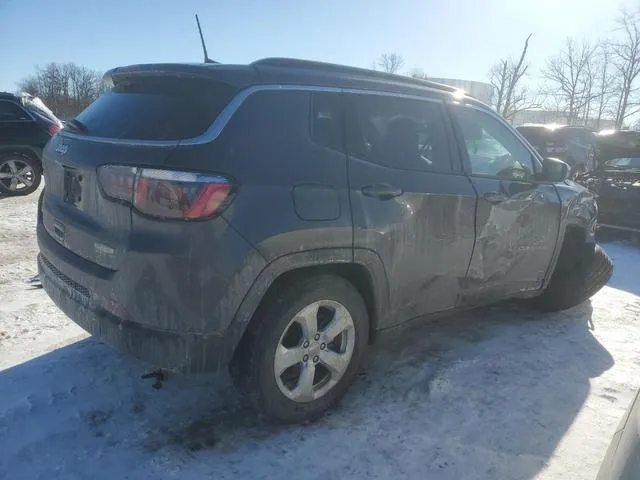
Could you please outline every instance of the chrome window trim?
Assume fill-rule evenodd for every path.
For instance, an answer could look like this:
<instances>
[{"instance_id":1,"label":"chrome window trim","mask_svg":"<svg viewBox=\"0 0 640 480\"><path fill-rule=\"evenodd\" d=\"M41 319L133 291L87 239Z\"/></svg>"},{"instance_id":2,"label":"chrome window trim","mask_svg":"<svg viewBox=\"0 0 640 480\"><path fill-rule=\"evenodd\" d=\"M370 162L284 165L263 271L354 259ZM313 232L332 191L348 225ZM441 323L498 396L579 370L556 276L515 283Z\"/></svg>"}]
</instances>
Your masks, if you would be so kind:
<instances>
[{"instance_id":1,"label":"chrome window trim","mask_svg":"<svg viewBox=\"0 0 640 480\"><path fill-rule=\"evenodd\" d=\"M62 138L70 138L93 142L138 147L172 148L178 146L190 146L206 144L215 140L222 132L233 116L248 97L257 92L270 91L297 91L341 93L377 95L426 101L444 104L444 100L430 97L377 90L358 89L305 85L289 85L266 84L252 86L238 92L222 111L206 131L197 137L179 140L145 140L112 138L78 134L63 128L57 135ZM426 91L443 93L437 90L425 88Z\"/></svg>"},{"instance_id":2,"label":"chrome window trim","mask_svg":"<svg viewBox=\"0 0 640 480\"><path fill-rule=\"evenodd\" d=\"M375 90L353 89L342 89L341 91L348 94L369 95L373 95L414 100L424 101L441 104L445 104L443 99L433 98L432 97L415 95Z\"/></svg>"}]
</instances>

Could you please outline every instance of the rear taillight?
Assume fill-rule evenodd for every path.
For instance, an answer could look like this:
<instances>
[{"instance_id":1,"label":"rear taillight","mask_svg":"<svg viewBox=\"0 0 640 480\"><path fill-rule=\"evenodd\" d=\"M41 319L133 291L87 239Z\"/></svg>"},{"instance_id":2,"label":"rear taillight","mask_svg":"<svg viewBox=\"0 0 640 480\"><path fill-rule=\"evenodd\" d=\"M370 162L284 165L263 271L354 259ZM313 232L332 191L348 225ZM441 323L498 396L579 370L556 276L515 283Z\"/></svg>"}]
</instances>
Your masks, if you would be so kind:
<instances>
[{"instance_id":1,"label":"rear taillight","mask_svg":"<svg viewBox=\"0 0 640 480\"><path fill-rule=\"evenodd\" d=\"M53 136L54 135L59 131L60 131L61 128L59 124L53 123L55 124L50 124L48 128L49 133Z\"/></svg>"},{"instance_id":2,"label":"rear taillight","mask_svg":"<svg viewBox=\"0 0 640 480\"><path fill-rule=\"evenodd\" d=\"M98 180L103 189L104 193L108 196L115 199L126 201L132 203L134 188L134 183L137 175L138 169L134 167L121 166L115 165L107 165L98 168Z\"/></svg>"},{"instance_id":3,"label":"rear taillight","mask_svg":"<svg viewBox=\"0 0 640 480\"><path fill-rule=\"evenodd\" d=\"M197 220L211 218L221 213L231 200L233 191L233 184L228 178L221 176L168 170L139 168L113 165L108 165L98 168L98 179L106 196L111 198L128 202L137 210L143 214L166 219Z\"/></svg>"}]
</instances>

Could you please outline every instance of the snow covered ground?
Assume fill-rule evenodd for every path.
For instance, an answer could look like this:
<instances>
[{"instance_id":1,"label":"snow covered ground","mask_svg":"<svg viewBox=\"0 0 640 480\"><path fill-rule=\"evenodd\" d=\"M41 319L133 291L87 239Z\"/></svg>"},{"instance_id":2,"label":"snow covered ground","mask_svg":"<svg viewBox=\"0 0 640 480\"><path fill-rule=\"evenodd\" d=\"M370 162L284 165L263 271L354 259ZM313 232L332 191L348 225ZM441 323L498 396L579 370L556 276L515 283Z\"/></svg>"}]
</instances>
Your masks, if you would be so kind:
<instances>
[{"instance_id":1,"label":"snow covered ground","mask_svg":"<svg viewBox=\"0 0 640 480\"><path fill-rule=\"evenodd\" d=\"M264 424L234 391L227 376L174 378L158 391L139 378L146 367L91 339L56 310L42 290L32 290L22 281L35 272L36 247L34 232L36 195L20 199L0 199L0 479L121 479L269 478L314 479L318 478L555 479L593 479L616 425L640 384L640 247L615 241L604 245L617 262L614 278L590 303L554 315L544 315L513 305L484 309L415 328L384 342L371 352L366 368L340 406L316 424L302 427L282 427Z\"/></svg>"}]
</instances>

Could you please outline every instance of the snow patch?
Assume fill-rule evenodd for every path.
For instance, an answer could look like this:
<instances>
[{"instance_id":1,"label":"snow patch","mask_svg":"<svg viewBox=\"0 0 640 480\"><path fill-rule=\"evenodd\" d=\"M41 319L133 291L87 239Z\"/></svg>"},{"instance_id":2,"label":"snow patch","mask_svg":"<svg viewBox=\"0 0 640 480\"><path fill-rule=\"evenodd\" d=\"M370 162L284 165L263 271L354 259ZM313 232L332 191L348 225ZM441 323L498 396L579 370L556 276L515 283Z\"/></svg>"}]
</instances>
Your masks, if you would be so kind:
<instances>
[{"instance_id":1,"label":"snow patch","mask_svg":"<svg viewBox=\"0 0 640 480\"><path fill-rule=\"evenodd\" d=\"M159 391L139 379L149 368L90 338L63 316L41 291L26 286L23 279L35 273L36 246L33 232L37 194L23 199L1 199L0 238L0 478L39 479L96 479L297 478L355 478L520 479L593 478L613 432L640 383L639 281L640 248L619 242L604 245L617 264L611 283L588 302L566 312L543 315L516 303L482 309L413 328L375 347L345 400L316 424L299 427L281 427L264 422L234 390L226 373L213 377L174 377ZM19 255L5 254L26 242Z\"/></svg>"}]
</instances>

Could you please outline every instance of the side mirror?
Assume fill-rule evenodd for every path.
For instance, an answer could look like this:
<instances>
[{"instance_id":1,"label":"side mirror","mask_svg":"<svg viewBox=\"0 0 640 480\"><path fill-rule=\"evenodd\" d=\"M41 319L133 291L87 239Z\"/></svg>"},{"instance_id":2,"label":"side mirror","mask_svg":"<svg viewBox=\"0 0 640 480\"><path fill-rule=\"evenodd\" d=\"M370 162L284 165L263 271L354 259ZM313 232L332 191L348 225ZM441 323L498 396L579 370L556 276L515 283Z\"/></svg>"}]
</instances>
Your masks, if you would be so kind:
<instances>
[{"instance_id":1,"label":"side mirror","mask_svg":"<svg viewBox=\"0 0 640 480\"><path fill-rule=\"evenodd\" d=\"M543 168L541 176L541 180L551 182L553 183L562 182L569 178L570 168L568 164L561 160L548 157L543 159Z\"/></svg>"}]
</instances>

